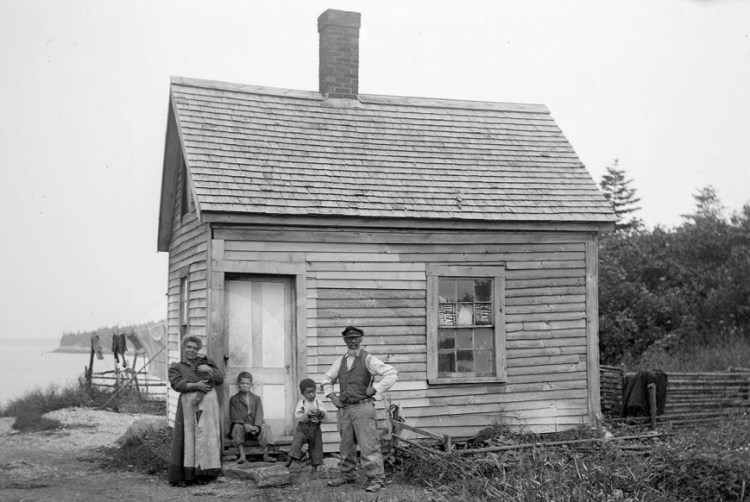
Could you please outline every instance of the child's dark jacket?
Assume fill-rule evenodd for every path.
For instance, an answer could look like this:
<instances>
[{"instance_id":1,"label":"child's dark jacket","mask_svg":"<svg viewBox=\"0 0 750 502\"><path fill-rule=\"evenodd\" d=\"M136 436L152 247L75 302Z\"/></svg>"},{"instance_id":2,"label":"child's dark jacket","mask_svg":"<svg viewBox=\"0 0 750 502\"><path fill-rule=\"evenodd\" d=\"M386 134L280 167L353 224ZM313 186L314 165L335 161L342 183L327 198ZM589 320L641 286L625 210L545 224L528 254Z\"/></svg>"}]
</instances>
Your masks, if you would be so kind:
<instances>
[{"instance_id":1,"label":"child's dark jacket","mask_svg":"<svg viewBox=\"0 0 750 502\"><path fill-rule=\"evenodd\" d=\"M259 427L263 425L264 420L262 403L260 397L252 393L248 393L249 407L246 403L241 392L239 392L230 398L229 409L230 420L232 424L247 424Z\"/></svg>"}]
</instances>

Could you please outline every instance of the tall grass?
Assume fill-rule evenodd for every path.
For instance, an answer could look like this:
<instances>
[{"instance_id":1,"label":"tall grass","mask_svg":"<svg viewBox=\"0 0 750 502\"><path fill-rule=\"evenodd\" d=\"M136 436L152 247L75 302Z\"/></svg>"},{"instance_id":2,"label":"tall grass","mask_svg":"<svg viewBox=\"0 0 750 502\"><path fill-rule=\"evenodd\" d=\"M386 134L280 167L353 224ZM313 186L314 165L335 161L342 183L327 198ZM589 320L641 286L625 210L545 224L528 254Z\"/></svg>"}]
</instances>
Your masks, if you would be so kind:
<instances>
[{"instance_id":1,"label":"tall grass","mask_svg":"<svg viewBox=\"0 0 750 502\"><path fill-rule=\"evenodd\" d=\"M684 372L696 372L725 371L732 367L750 367L750 336L738 333L717 335L709 340L698 343L678 343L672 346L656 345L646 350L637 361L627 367L631 371L658 369L663 371Z\"/></svg>"}]
</instances>

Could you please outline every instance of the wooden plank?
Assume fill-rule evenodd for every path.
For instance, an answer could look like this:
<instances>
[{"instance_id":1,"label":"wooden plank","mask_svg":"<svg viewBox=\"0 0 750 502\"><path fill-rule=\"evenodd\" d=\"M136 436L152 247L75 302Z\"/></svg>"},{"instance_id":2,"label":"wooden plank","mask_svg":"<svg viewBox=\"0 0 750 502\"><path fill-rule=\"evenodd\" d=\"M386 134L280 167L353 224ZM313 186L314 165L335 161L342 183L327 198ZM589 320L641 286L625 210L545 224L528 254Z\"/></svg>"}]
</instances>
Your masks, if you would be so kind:
<instances>
[{"instance_id":1,"label":"wooden plank","mask_svg":"<svg viewBox=\"0 0 750 502\"><path fill-rule=\"evenodd\" d=\"M421 263L415 263L372 261L374 262L360 261L356 262L352 261L341 261L335 262L331 261L321 262L311 261L308 265L309 272L321 272L325 271L342 272L363 272L376 270L381 271L404 272L420 272L424 273L426 267Z\"/></svg>"},{"instance_id":2,"label":"wooden plank","mask_svg":"<svg viewBox=\"0 0 750 502\"><path fill-rule=\"evenodd\" d=\"M425 288L425 281L399 281L377 280L341 280L313 279L308 281L308 287L342 289L385 289L389 290L394 289L419 290L423 291Z\"/></svg>"},{"instance_id":3,"label":"wooden plank","mask_svg":"<svg viewBox=\"0 0 750 502\"><path fill-rule=\"evenodd\" d=\"M508 232L502 231L488 232L482 227L480 232L472 232L462 227L456 230L443 229L433 232L411 228L404 230L392 227L387 230L367 228L342 232L340 228L333 227L310 230L310 226L280 226L273 230L265 226L225 227L215 224L215 238L231 241L275 241L341 243L369 243L376 242L406 244L421 244L425 242L433 242L443 244L455 243L459 239L464 239L468 242L498 245L517 244L525 248L530 244L552 244L573 246L575 250L583 250L582 243L590 238L587 233L566 233ZM553 248L553 252L559 249Z\"/></svg>"},{"instance_id":4,"label":"wooden plank","mask_svg":"<svg viewBox=\"0 0 750 502\"><path fill-rule=\"evenodd\" d=\"M542 331L567 330L577 328L586 328L586 319L574 319L572 320L550 321L528 322L506 323L506 329L508 333L515 331Z\"/></svg>"},{"instance_id":5,"label":"wooden plank","mask_svg":"<svg viewBox=\"0 0 750 502\"><path fill-rule=\"evenodd\" d=\"M524 357L514 358L508 357L507 363L508 368L518 368L523 366L528 367L535 367L541 365L575 364L580 362L584 354L562 354L560 355L556 355L533 357Z\"/></svg>"},{"instance_id":6,"label":"wooden plank","mask_svg":"<svg viewBox=\"0 0 750 502\"><path fill-rule=\"evenodd\" d=\"M370 326L365 333L366 340L371 336L398 336L402 335L417 336L424 336L426 332L425 326ZM310 337L314 332L318 341L327 339L336 340L336 343L340 343L342 330L345 326L319 327L309 326L307 332Z\"/></svg>"},{"instance_id":7,"label":"wooden plank","mask_svg":"<svg viewBox=\"0 0 750 502\"><path fill-rule=\"evenodd\" d=\"M521 290L515 290L516 295L506 298L506 307L517 306L546 305L576 303L585 304L586 299L585 294L544 295L534 296L522 296L518 294ZM580 289L578 288L569 288L572 289Z\"/></svg>"},{"instance_id":8,"label":"wooden plank","mask_svg":"<svg viewBox=\"0 0 750 502\"><path fill-rule=\"evenodd\" d=\"M412 290L394 289L390 290L386 289L378 290L340 289L335 289L317 288L317 300L326 299L364 299L368 300L391 299L426 299L424 288L416 290Z\"/></svg>"},{"instance_id":9,"label":"wooden plank","mask_svg":"<svg viewBox=\"0 0 750 502\"><path fill-rule=\"evenodd\" d=\"M575 298L579 296L585 297L586 290L583 284L575 286L558 286L536 287L520 287L520 281L514 281L515 288L508 289L506 293L507 300L510 305L510 297L517 301L523 301L522 299L529 301L536 297L540 297L545 298L549 296L556 298ZM521 300L516 300L516 298L521 298Z\"/></svg>"},{"instance_id":10,"label":"wooden plank","mask_svg":"<svg viewBox=\"0 0 750 502\"><path fill-rule=\"evenodd\" d=\"M340 309L391 308L420 308L424 311L426 307L426 300L422 298L418 299L407 299L389 298L377 299L373 298L369 299L346 298L344 299L327 299L317 300L315 304L310 306L313 308L322 309Z\"/></svg>"},{"instance_id":11,"label":"wooden plank","mask_svg":"<svg viewBox=\"0 0 750 502\"><path fill-rule=\"evenodd\" d=\"M244 261L224 259L215 260L212 264L213 270L224 272L256 274L281 275L297 275L305 273L306 267L304 262L268 261L263 262L255 261Z\"/></svg>"},{"instance_id":12,"label":"wooden plank","mask_svg":"<svg viewBox=\"0 0 750 502\"><path fill-rule=\"evenodd\" d=\"M525 330L523 329L514 331L508 334L508 340L558 340L564 338L577 338L581 337L585 339L586 337L585 327L580 328L545 330Z\"/></svg>"},{"instance_id":13,"label":"wooden plank","mask_svg":"<svg viewBox=\"0 0 750 502\"><path fill-rule=\"evenodd\" d=\"M532 392L463 396L457 396L430 398L430 407L423 410L426 414L470 414L472 407L484 404L495 406L502 405L503 410L533 409L551 407L567 407L571 401L579 400L581 402L576 407L586 407L586 389L579 389L553 390ZM460 407L451 411L451 407ZM447 409L440 410L441 405ZM408 402L403 405L409 407Z\"/></svg>"},{"instance_id":14,"label":"wooden plank","mask_svg":"<svg viewBox=\"0 0 750 502\"><path fill-rule=\"evenodd\" d=\"M590 425L597 423L601 418L601 406L599 364L599 343L598 335L599 331L598 316L598 238L595 234L594 239L586 243L586 286L587 306L586 311L588 348L587 352L588 392L588 416Z\"/></svg>"},{"instance_id":15,"label":"wooden plank","mask_svg":"<svg viewBox=\"0 0 750 502\"><path fill-rule=\"evenodd\" d=\"M585 268L585 260L556 261L550 260L548 261L520 261L516 262L507 260L506 265L508 271L515 270L534 270L538 269L542 270L555 269L581 269Z\"/></svg>"},{"instance_id":16,"label":"wooden plank","mask_svg":"<svg viewBox=\"0 0 750 502\"><path fill-rule=\"evenodd\" d=\"M526 291L530 289L544 290L548 288L571 286L581 287L585 285L585 277L581 274L576 274L569 277L537 277L524 279L517 277L510 277L506 274L506 290L509 295L516 294L511 291L515 289L520 289L524 290L522 294L526 294ZM538 274L537 270L532 272ZM514 273L519 274L516 270Z\"/></svg>"},{"instance_id":17,"label":"wooden plank","mask_svg":"<svg viewBox=\"0 0 750 502\"><path fill-rule=\"evenodd\" d=\"M554 373L575 373L586 370L586 366L584 362L572 363L556 363L542 364L538 362L533 365L507 366L508 378L513 377L512 381L524 381L518 376L523 375L542 375Z\"/></svg>"},{"instance_id":18,"label":"wooden plank","mask_svg":"<svg viewBox=\"0 0 750 502\"><path fill-rule=\"evenodd\" d=\"M552 321L557 321L586 320L586 313L583 311L575 311L573 312L562 312L518 314L506 314L506 321L508 324L521 323L526 326L532 325L539 322Z\"/></svg>"},{"instance_id":19,"label":"wooden plank","mask_svg":"<svg viewBox=\"0 0 750 502\"><path fill-rule=\"evenodd\" d=\"M425 281L425 273L422 271L413 272L409 271L404 272L402 271L318 271L307 275L318 280L371 280L394 281Z\"/></svg>"},{"instance_id":20,"label":"wooden plank","mask_svg":"<svg viewBox=\"0 0 750 502\"><path fill-rule=\"evenodd\" d=\"M374 308L363 308L315 309L309 309L307 312L307 319L333 319L359 317L366 317L370 318L379 317L417 317L424 318L426 312L425 308L400 308L396 307L384 308Z\"/></svg>"},{"instance_id":21,"label":"wooden plank","mask_svg":"<svg viewBox=\"0 0 750 502\"><path fill-rule=\"evenodd\" d=\"M552 337L541 339L527 339L523 338L519 339L510 339L506 340L506 347L509 351L513 350L538 348L557 347L586 347L587 343L587 339L583 336L572 338L560 338Z\"/></svg>"},{"instance_id":22,"label":"wooden plank","mask_svg":"<svg viewBox=\"0 0 750 502\"><path fill-rule=\"evenodd\" d=\"M424 326L424 318L420 316L416 317L388 318L368 317L344 317L336 319L307 319L307 327L331 327L339 329L343 326L352 325L365 329L378 326Z\"/></svg>"},{"instance_id":23,"label":"wooden plank","mask_svg":"<svg viewBox=\"0 0 750 502\"><path fill-rule=\"evenodd\" d=\"M551 284L549 280L555 278L576 278L580 280L568 283L574 285L580 285L585 284L585 269L580 266L575 268L529 269L522 269L508 268L506 278L509 282L530 279L545 279L538 284ZM521 284L530 284L528 281Z\"/></svg>"},{"instance_id":24,"label":"wooden plank","mask_svg":"<svg viewBox=\"0 0 750 502\"><path fill-rule=\"evenodd\" d=\"M267 261L297 263L298 262L304 262L307 258L307 254L303 252L290 252L286 253L282 252L262 252L226 251L224 255L225 260L238 261L248 261L263 262Z\"/></svg>"},{"instance_id":25,"label":"wooden plank","mask_svg":"<svg viewBox=\"0 0 750 502\"><path fill-rule=\"evenodd\" d=\"M507 359L523 359L540 357L545 356L552 356L569 355L573 354L578 355L586 355L586 346L585 343L583 345L564 347L552 347L508 350ZM523 363L527 363L529 361L523 361Z\"/></svg>"},{"instance_id":26,"label":"wooden plank","mask_svg":"<svg viewBox=\"0 0 750 502\"><path fill-rule=\"evenodd\" d=\"M554 304L526 305L506 306L506 313L509 315L514 315L544 313L569 312L585 312L586 303L558 303Z\"/></svg>"}]
</instances>

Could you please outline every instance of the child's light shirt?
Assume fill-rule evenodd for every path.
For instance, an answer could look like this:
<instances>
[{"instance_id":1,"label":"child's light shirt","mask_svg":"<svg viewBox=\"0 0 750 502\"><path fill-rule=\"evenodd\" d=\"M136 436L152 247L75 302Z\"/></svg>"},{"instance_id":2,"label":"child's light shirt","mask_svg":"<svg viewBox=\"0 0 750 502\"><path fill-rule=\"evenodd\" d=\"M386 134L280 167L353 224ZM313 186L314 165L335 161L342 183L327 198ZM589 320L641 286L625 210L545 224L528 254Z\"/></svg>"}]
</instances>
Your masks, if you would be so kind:
<instances>
[{"instance_id":1,"label":"child's light shirt","mask_svg":"<svg viewBox=\"0 0 750 502\"><path fill-rule=\"evenodd\" d=\"M322 422L326 420L328 416L326 411L323 406L322 402L316 397L313 401L309 401L304 398L300 399L295 409L295 419L300 422ZM312 419L308 416L308 412L318 410L323 414L319 419Z\"/></svg>"}]
</instances>

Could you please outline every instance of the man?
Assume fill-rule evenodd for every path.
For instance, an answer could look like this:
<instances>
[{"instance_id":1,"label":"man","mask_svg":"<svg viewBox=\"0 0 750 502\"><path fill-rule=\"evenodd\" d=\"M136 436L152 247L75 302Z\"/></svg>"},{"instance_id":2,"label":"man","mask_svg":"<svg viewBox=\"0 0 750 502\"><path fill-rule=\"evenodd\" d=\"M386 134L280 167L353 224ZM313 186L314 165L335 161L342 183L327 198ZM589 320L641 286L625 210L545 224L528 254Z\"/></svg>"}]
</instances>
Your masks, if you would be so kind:
<instances>
[{"instance_id":1,"label":"man","mask_svg":"<svg viewBox=\"0 0 750 502\"><path fill-rule=\"evenodd\" d=\"M358 443L361 453L361 467L369 482L366 491L377 492L385 485L384 467L376 427L374 401L394 384L398 378L398 373L394 368L362 349L361 344L364 333L361 329L349 325L342 333L347 349L347 354L335 360L323 378L324 393L339 410L339 427L341 436L340 449L339 477L328 482L329 486L338 486L345 483L355 483L356 449ZM333 384L338 381L340 390L338 395L334 393ZM378 382L373 381L375 376L382 377Z\"/></svg>"}]
</instances>

